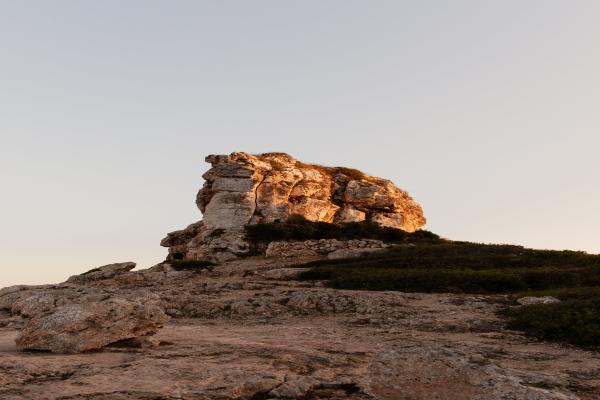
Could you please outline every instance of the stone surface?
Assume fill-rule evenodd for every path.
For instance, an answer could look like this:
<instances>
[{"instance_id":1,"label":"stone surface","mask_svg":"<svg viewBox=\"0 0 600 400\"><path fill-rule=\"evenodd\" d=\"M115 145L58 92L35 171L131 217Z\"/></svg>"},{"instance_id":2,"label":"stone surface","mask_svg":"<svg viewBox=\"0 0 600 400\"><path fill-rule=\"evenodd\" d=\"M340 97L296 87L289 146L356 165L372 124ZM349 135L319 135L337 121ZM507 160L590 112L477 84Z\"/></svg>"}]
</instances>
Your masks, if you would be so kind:
<instances>
[{"instance_id":1,"label":"stone surface","mask_svg":"<svg viewBox=\"0 0 600 400\"><path fill-rule=\"evenodd\" d=\"M112 298L101 302L92 302L80 304L73 304L59 307L49 314L34 316L25 326L16 339L17 347L22 350L44 350L59 353L75 353L98 349L110 344L123 340L137 338L156 333L168 319L162 309L147 298L141 298L135 301L118 298Z\"/></svg>"},{"instance_id":2,"label":"stone surface","mask_svg":"<svg viewBox=\"0 0 600 400\"><path fill-rule=\"evenodd\" d=\"M335 223L346 222L371 221L383 226L396 228L411 232L423 227L425 220L421 207L405 192L388 180L367 175L359 171L346 168L335 168L303 163L285 153L268 153L256 155L238 152L227 155L210 155L206 159L213 167L203 175L204 185L197 195L196 203L203 214L202 221L192 224L183 230L170 233L160 244L169 248L169 259L204 259L216 261L227 261L249 252L251 247L244 240L243 226L249 224L283 221L293 215L300 215L309 220Z\"/></svg>"},{"instance_id":3,"label":"stone surface","mask_svg":"<svg viewBox=\"0 0 600 400\"><path fill-rule=\"evenodd\" d=\"M206 271L174 271L165 263L146 270L130 271L104 279L0 290L0 300L5 304L0 312L0 398L8 400L36 399L61 400L287 399L422 400L504 400L508 399L561 400L600 400L600 359L598 352L530 339L516 332L507 330L500 310L511 302L506 296L355 291L330 289L319 283L290 280L297 273L291 264L322 259L325 255L303 257L253 257L226 262ZM173 317L156 335L121 341L93 352L66 354L17 351L14 341L20 332L14 318L40 321L65 308L106 302L125 298L127 303L155 304ZM35 312L33 304L43 305L44 311Z\"/></svg>"},{"instance_id":4,"label":"stone surface","mask_svg":"<svg viewBox=\"0 0 600 400\"><path fill-rule=\"evenodd\" d=\"M73 283L82 283L88 281L108 279L127 272L135 268L136 264L132 262L127 262L123 263L116 263L103 266L93 269L83 274L78 275L70 277L66 282Z\"/></svg>"}]
</instances>

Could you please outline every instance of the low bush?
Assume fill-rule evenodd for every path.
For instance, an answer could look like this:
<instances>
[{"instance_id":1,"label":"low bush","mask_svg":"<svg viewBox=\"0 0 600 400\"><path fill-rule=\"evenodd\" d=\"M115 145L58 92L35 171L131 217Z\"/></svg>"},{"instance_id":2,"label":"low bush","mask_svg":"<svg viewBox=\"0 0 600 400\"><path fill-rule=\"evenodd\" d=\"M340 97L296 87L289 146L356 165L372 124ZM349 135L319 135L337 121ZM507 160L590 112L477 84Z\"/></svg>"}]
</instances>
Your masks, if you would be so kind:
<instances>
[{"instance_id":1,"label":"low bush","mask_svg":"<svg viewBox=\"0 0 600 400\"><path fill-rule=\"evenodd\" d=\"M254 224L245 226L246 239L253 243L262 243L274 241L304 240L317 239L336 239L340 240L361 239L375 239L393 243L406 243L441 242L440 237L428 231L422 230L410 233L398 229L383 227L371 222L359 222L336 224L310 221L300 216L292 216L287 220L283 222Z\"/></svg>"},{"instance_id":2,"label":"low bush","mask_svg":"<svg viewBox=\"0 0 600 400\"><path fill-rule=\"evenodd\" d=\"M204 260L176 260L168 262L176 271L190 270L196 270L209 269L216 264L212 262Z\"/></svg>"},{"instance_id":3,"label":"low bush","mask_svg":"<svg viewBox=\"0 0 600 400\"><path fill-rule=\"evenodd\" d=\"M588 299L580 300L569 300L559 303L531 305L513 308L507 312L509 320L508 328L522 331L539 339L565 342L586 347L600 347L600 296Z\"/></svg>"},{"instance_id":4,"label":"low bush","mask_svg":"<svg viewBox=\"0 0 600 400\"><path fill-rule=\"evenodd\" d=\"M565 288L587 287L600 286L600 256L577 252L569 252L526 249L518 246L500 245L489 245L459 242L447 243L404 245L361 258L318 261L297 266L311 269L299 275L301 280L327 280L329 285L337 288L375 290L395 290L411 292L507 293Z\"/></svg>"},{"instance_id":5,"label":"low bush","mask_svg":"<svg viewBox=\"0 0 600 400\"><path fill-rule=\"evenodd\" d=\"M335 270L324 268L301 273L300 279L304 280L311 279L328 279L329 286L340 289L373 290L388 290L408 292L415 292L490 293L519 290L523 290L526 286L519 275L514 273L505 273L498 271L444 270L434 269L384 269L386 268L352 270L338 275Z\"/></svg>"}]
</instances>

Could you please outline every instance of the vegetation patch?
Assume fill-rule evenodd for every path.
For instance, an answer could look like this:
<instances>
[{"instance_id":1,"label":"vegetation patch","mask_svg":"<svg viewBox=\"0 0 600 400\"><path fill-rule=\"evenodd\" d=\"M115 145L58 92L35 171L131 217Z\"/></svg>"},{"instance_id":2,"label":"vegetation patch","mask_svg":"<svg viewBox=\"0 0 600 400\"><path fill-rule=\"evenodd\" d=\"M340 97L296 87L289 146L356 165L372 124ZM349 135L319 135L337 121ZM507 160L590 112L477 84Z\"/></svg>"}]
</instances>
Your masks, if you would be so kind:
<instances>
[{"instance_id":1,"label":"vegetation patch","mask_svg":"<svg viewBox=\"0 0 600 400\"><path fill-rule=\"evenodd\" d=\"M189 270L196 271L206 269L212 269L210 268L216 264L212 262L205 260L176 260L168 262L175 270L180 271Z\"/></svg>"},{"instance_id":2,"label":"vegetation patch","mask_svg":"<svg viewBox=\"0 0 600 400\"><path fill-rule=\"evenodd\" d=\"M508 328L523 331L529 335L545 340L564 342L586 347L600 347L600 297L595 297L588 299L573 299L558 303L531 305L513 308L507 311L509 320Z\"/></svg>"},{"instance_id":3,"label":"vegetation patch","mask_svg":"<svg viewBox=\"0 0 600 400\"><path fill-rule=\"evenodd\" d=\"M518 246L482 244L446 241L419 245L401 245L388 250L371 254L366 257L336 260L323 260L297 266L311 269L298 275L300 280L325 280L330 287L342 289L367 290L388 290L408 292L497 294L502 293L514 294L515 299L522 296L553 296L560 299L560 303L544 304L513 307L505 311L509 328L522 331L539 339L563 342L586 347L600 348L600 255L591 255L583 252L538 250L529 249Z\"/></svg>"},{"instance_id":4,"label":"vegetation patch","mask_svg":"<svg viewBox=\"0 0 600 400\"><path fill-rule=\"evenodd\" d=\"M600 286L583 287L556 288L538 291L529 291L518 296L550 296L560 299L561 303L530 305L508 309L505 314L508 319L508 328L523 331L527 334L540 339L564 342L584 347L600 348Z\"/></svg>"},{"instance_id":5,"label":"vegetation patch","mask_svg":"<svg viewBox=\"0 0 600 400\"><path fill-rule=\"evenodd\" d=\"M497 293L513 293L517 292L588 286L600 286L600 256L586 254L582 252L537 250L527 249L519 246L478 244L461 242L442 242L433 244L403 245L361 258L335 260L323 260L301 265L312 269L301 274L299 279L308 280L327 280L330 286L343 289L396 290L408 292Z\"/></svg>"},{"instance_id":6,"label":"vegetation patch","mask_svg":"<svg viewBox=\"0 0 600 400\"><path fill-rule=\"evenodd\" d=\"M398 229L381 227L373 222L361 222L337 224L322 222L312 222L300 216L292 216L287 220L283 222L254 224L245 226L246 239L255 244L266 243L274 241L329 239L347 240L356 239L375 239L391 243L424 243L441 242L440 237L430 232L422 230L410 233Z\"/></svg>"}]
</instances>

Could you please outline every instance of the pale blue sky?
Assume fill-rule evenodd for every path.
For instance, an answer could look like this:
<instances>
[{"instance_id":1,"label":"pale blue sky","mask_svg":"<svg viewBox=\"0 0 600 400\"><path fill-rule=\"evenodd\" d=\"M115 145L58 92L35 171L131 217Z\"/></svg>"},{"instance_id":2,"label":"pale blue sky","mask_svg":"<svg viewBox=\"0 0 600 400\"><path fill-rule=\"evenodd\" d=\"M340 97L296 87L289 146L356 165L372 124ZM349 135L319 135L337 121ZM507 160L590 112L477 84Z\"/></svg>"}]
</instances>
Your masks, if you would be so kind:
<instances>
[{"instance_id":1,"label":"pale blue sky","mask_svg":"<svg viewBox=\"0 0 600 400\"><path fill-rule=\"evenodd\" d=\"M211 153L285 151L304 161L349 166L392 179L424 206L429 229L448 238L488 242L515 243L544 248L568 248L600 253L600 23L600 2L595 0L407 1L55 1L0 1L0 285L56 282L100 264L131 260L148 267L164 258L166 251L157 244L164 235L202 217L193 203L205 169L204 156Z\"/></svg>"}]
</instances>

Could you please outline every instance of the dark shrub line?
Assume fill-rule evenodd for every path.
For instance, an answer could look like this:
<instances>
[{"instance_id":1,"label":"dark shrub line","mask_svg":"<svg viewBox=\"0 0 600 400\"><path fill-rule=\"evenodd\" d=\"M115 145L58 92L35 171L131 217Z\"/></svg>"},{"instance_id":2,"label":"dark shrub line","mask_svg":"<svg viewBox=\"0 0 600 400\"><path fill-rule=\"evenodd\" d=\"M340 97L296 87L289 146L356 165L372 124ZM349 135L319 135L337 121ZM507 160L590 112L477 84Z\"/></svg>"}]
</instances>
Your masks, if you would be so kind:
<instances>
[{"instance_id":1,"label":"dark shrub line","mask_svg":"<svg viewBox=\"0 0 600 400\"><path fill-rule=\"evenodd\" d=\"M369 221L337 224L310 221L300 216L292 216L284 222L254 224L245 226L246 239L255 244L276 241L327 239L349 240L354 239L375 239L393 243L406 243L441 242L440 237L428 231L422 230L410 233L398 229L383 227Z\"/></svg>"},{"instance_id":2,"label":"dark shrub line","mask_svg":"<svg viewBox=\"0 0 600 400\"><path fill-rule=\"evenodd\" d=\"M204 260L176 260L167 262L177 271L190 270L196 270L209 269L216 264L212 262Z\"/></svg>"}]
</instances>

